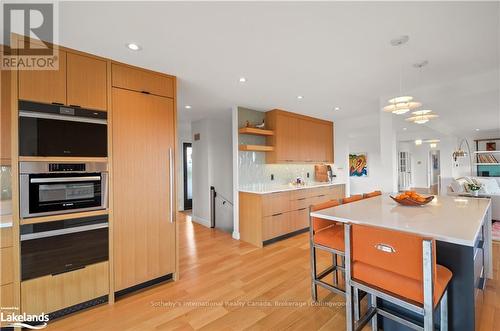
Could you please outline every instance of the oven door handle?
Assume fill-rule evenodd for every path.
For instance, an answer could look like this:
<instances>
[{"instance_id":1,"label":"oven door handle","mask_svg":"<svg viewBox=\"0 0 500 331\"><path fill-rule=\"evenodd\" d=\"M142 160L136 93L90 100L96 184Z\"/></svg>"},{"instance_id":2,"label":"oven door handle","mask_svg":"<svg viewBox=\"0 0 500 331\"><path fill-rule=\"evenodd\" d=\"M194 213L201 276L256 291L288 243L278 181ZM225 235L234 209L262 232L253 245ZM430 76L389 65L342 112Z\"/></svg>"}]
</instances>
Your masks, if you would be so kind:
<instances>
[{"instance_id":1,"label":"oven door handle","mask_svg":"<svg viewBox=\"0 0 500 331\"><path fill-rule=\"evenodd\" d=\"M21 235L21 241L31 240L36 239L51 237L55 236L68 234L88 231L105 228L108 228L108 223L101 223L97 224L94 224L82 226L68 228L55 230L41 232L25 234Z\"/></svg>"},{"instance_id":2,"label":"oven door handle","mask_svg":"<svg viewBox=\"0 0 500 331\"><path fill-rule=\"evenodd\" d=\"M82 176L80 177L68 177L46 178L32 178L30 179L30 183L51 183L70 182L74 182L93 181L97 181L101 180L101 176Z\"/></svg>"}]
</instances>

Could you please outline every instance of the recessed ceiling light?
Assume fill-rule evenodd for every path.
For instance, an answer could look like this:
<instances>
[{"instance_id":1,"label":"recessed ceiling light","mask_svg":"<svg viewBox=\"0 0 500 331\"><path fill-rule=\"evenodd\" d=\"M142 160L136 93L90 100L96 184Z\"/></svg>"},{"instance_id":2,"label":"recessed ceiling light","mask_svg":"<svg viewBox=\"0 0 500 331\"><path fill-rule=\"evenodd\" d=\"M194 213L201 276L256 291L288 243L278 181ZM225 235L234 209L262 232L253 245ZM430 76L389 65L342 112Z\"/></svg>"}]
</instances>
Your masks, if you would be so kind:
<instances>
[{"instance_id":1,"label":"recessed ceiling light","mask_svg":"<svg viewBox=\"0 0 500 331\"><path fill-rule=\"evenodd\" d=\"M422 141L423 142L421 139L417 139L416 141L415 139L415 145L422 145Z\"/></svg>"},{"instance_id":2,"label":"recessed ceiling light","mask_svg":"<svg viewBox=\"0 0 500 331\"><path fill-rule=\"evenodd\" d=\"M475 131L480 131L480 129L478 128L476 128Z\"/></svg>"},{"instance_id":3,"label":"recessed ceiling light","mask_svg":"<svg viewBox=\"0 0 500 331\"><path fill-rule=\"evenodd\" d=\"M339 111L341 108L337 106L335 107L334 108L335 111Z\"/></svg>"},{"instance_id":4,"label":"recessed ceiling light","mask_svg":"<svg viewBox=\"0 0 500 331\"><path fill-rule=\"evenodd\" d=\"M402 129L405 131L408 129L405 127Z\"/></svg>"},{"instance_id":5,"label":"recessed ceiling light","mask_svg":"<svg viewBox=\"0 0 500 331\"><path fill-rule=\"evenodd\" d=\"M244 77L240 77L239 80L240 83L245 83L246 82L246 78Z\"/></svg>"},{"instance_id":6,"label":"recessed ceiling light","mask_svg":"<svg viewBox=\"0 0 500 331\"><path fill-rule=\"evenodd\" d=\"M193 107L190 105L185 105L185 109L190 109Z\"/></svg>"},{"instance_id":7,"label":"recessed ceiling light","mask_svg":"<svg viewBox=\"0 0 500 331\"><path fill-rule=\"evenodd\" d=\"M297 95L297 99L303 99L303 96L299 95L298 97Z\"/></svg>"},{"instance_id":8,"label":"recessed ceiling light","mask_svg":"<svg viewBox=\"0 0 500 331\"><path fill-rule=\"evenodd\" d=\"M130 50L137 51L139 51L141 48L138 44L134 43L128 43L127 46Z\"/></svg>"},{"instance_id":9,"label":"recessed ceiling light","mask_svg":"<svg viewBox=\"0 0 500 331\"><path fill-rule=\"evenodd\" d=\"M436 148L437 147L437 143L430 143L430 148Z\"/></svg>"}]
</instances>

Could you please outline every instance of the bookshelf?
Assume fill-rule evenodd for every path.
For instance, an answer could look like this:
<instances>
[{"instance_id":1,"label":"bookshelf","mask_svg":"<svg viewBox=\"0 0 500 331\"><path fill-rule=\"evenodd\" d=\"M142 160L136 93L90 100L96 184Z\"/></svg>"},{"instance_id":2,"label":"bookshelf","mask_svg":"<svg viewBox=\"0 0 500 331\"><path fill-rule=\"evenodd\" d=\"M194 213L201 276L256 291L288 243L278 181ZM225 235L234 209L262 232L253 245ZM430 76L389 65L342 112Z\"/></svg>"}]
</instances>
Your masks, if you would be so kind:
<instances>
[{"instance_id":1,"label":"bookshelf","mask_svg":"<svg viewBox=\"0 0 500 331\"><path fill-rule=\"evenodd\" d=\"M481 139L475 140L476 147L476 151L474 153L476 170L478 176L489 177L496 177L500 176L500 138L493 138L489 139Z\"/></svg>"}]
</instances>

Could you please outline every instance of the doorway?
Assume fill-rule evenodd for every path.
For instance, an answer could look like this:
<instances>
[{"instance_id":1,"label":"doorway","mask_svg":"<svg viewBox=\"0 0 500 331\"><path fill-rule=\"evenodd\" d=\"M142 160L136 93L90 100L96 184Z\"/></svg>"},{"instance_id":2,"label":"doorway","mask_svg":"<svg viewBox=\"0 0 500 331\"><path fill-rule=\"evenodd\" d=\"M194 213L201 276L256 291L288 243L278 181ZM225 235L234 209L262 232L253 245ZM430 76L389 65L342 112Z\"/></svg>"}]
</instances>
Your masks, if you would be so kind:
<instances>
[{"instance_id":1,"label":"doorway","mask_svg":"<svg viewBox=\"0 0 500 331\"><path fill-rule=\"evenodd\" d=\"M428 185L432 194L439 194L441 188L440 185L440 150L429 150L428 175Z\"/></svg>"},{"instance_id":2,"label":"doorway","mask_svg":"<svg viewBox=\"0 0 500 331\"><path fill-rule=\"evenodd\" d=\"M398 176L398 187L399 191L404 191L410 189L411 185L412 185L411 180L411 156L410 152L405 151L401 151L399 154L398 171L399 169Z\"/></svg>"},{"instance_id":3,"label":"doorway","mask_svg":"<svg viewBox=\"0 0 500 331\"><path fill-rule=\"evenodd\" d=\"M192 143L183 143L183 174L184 184L183 182L184 188L184 210L188 210L192 209Z\"/></svg>"}]
</instances>

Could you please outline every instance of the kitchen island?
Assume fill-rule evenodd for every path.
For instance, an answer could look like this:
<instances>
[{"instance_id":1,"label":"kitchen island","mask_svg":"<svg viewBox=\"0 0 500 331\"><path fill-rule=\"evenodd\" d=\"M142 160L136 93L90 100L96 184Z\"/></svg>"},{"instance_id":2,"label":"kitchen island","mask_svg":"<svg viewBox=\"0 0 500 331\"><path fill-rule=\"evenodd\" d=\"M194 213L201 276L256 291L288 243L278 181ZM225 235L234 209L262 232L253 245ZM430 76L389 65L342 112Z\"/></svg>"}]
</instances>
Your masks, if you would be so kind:
<instances>
[{"instance_id":1,"label":"kitchen island","mask_svg":"<svg viewBox=\"0 0 500 331\"><path fill-rule=\"evenodd\" d=\"M365 225L412 233L435 239L437 248L437 263L446 267L453 272L453 277L449 286L448 295L449 308L448 317L450 330L461 330L468 331L475 330L475 298L484 288L486 279L493 276L492 262L491 217L491 203L489 199L484 199L444 196L438 196L426 206L410 207L399 205L387 195L367 199L311 213L311 216L340 222ZM384 325L384 330L410 330L405 327L392 321L379 317L380 322ZM398 308L398 312L415 317L408 312ZM390 305L380 301L381 306Z\"/></svg>"}]
</instances>

